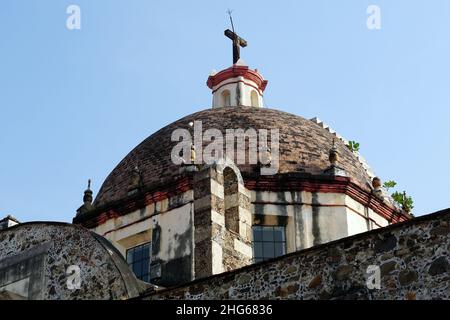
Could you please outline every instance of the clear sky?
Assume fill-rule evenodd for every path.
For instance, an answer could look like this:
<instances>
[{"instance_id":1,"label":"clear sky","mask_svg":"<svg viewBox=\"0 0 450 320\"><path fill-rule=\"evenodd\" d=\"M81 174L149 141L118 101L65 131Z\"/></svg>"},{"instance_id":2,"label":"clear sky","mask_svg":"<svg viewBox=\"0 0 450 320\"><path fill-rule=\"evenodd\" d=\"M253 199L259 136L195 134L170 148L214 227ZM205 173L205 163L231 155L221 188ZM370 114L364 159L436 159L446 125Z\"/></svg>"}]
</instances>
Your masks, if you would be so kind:
<instances>
[{"instance_id":1,"label":"clear sky","mask_svg":"<svg viewBox=\"0 0 450 320\"><path fill-rule=\"evenodd\" d=\"M79 206L88 178L92 178L95 194L108 174L131 149L156 130L186 115L210 107L211 95L204 82L212 69L220 70L231 65L231 44L222 31L230 26L225 10L234 9L235 28L250 44L240 52L250 66L259 70L269 82L265 95L265 105L309 118L318 116L347 139L360 142L362 154L382 180L396 179L400 191L406 190L415 199L415 215L430 213L450 206L450 1L446 0L357 0L249 1L47 0L43 1L1 0L0 11L0 215L12 214L22 221L39 220L70 221ZM66 7L76 3L81 9L81 30L68 30ZM381 8L381 30L369 30L366 25L368 6L374 4Z\"/></svg>"}]
</instances>

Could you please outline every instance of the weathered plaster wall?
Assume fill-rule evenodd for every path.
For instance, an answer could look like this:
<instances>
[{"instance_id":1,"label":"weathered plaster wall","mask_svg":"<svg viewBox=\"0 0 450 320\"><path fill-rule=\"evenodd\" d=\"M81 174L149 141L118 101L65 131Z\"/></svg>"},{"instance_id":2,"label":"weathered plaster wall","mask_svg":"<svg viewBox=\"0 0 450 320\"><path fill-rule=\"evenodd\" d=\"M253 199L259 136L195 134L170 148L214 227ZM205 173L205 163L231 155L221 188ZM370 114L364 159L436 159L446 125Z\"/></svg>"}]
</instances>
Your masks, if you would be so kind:
<instances>
[{"instance_id":1,"label":"weathered plaster wall","mask_svg":"<svg viewBox=\"0 0 450 320\"><path fill-rule=\"evenodd\" d=\"M287 252L293 252L362 232L387 224L385 220L371 210L344 194L338 193L247 191L238 170L231 161L228 167L222 164L220 168L212 166L195 173L195 184L194 189L149 205L141 209L119 217L110 219L93 230L112 242L125 258L127 249L148 242L152 243L151 272L151 282L165 287L182 284L192 280L235 269L251 263L253 256L251 243L252 239L251 225L282 225L286 226ZM223 173L226 169L239 175L239 183L227 189L231 177L225 177Z\"/></svg>"},{"instance_id":2,"label":"weathered plaster wall","mask_svg":"<svg viewBox=\"0 0 450 320\"><path fill-rule=\"evenodd\" d=\"M254 224L269 225L282 225L286 226L287 244L287 252L292 252L352 235L388 225L387 221L379 215L346 195L341 193L315 193L302 191L296 192L285 192L251 191L251 210L254 215Z\"/></svg>"},{"instance_id":3,"label":"weathered plaster wall","mask_svg":"<svg viewBox=\"0 0 450 320\"><path fill-rule=\"evenodd\" d=\"M60 223L26 223L0 231L0 291L4 289L29 299L127 299L139 295L141 288L137 280L126 264L118 251L104 239L82 227ZM80 272L81 288L73 290L66 285L70 274L66 273L69 266L79 266Z\"/></svg>"},{"instance_id":4,"label":"weathered plaster wall","mask_svg":"<svg viewBox=\"0 0 450 320\"><path fill-rule=\"evenodd\" d=\"M360 234L308 249L272 260L194 282L186 286L165 290L155 293L149 293L144 299L298 299L450 299L450 268L449 264L450 236L450 209L402 223ZM367 269L369 265L379 266L381 280L380 289L369 289L366 285Z\"/></svg>"},{"instance_id":5,"label":"weathered plaster wall","mask_svg":"<svg viewBox=\"0 0 450 320\"><path fill-rule=\"evenodd\" d=\"M152 249L151 265L152 271L152 283L163 286L170 286L194 280L192 251L193 241L193 190L184 193L149 205L144 208L116 218L111 219L91 230L107 238L118 248L122 255L126 258L126 251L131 248L151 241Z\"/></svg>"},{"instance_id":6,"label":"weathered plaster wall","mask_svg":"<svg viewBox=\"0 0 450 320\"><path fill-rule=\"evenodd\" d=\"M257 89L258 85L254 82L250 80L246 79L242 77L234 77L236 78L231 78L223 82L212 88L213 92L213 98L212 107L215 108L221 107L237 106L237 87L239 87L240 95L240 106L252 106L251 95L253 90L257 95L258 107L263 107L263 102L262 93ZM228 90L230 94L230 105L226 106L223 104L222 93L226 90Z\"/></svg>"}]
</instances>

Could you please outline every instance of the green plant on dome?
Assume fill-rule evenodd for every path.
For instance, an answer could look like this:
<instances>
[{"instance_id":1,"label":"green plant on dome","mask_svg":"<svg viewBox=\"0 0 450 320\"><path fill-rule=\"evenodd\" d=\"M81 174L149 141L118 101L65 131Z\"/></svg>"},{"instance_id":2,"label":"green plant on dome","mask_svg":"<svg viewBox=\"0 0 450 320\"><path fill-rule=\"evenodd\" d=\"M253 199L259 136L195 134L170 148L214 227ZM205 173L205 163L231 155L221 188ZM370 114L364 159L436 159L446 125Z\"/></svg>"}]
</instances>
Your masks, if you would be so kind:
<instances>
[{"instance_id":1,"label":"green plant on dome","mask_svg":"<svg viewBox=\"0 0 450 320\"><path fill-rule=\"evenodd\" d=\"M407 212L410 212L414 207L413 202L414 204L414 202L411 196L408 196L405 191L401 192L396 191L391 195L395 202L399 204L402 208L404 210Z\"/></svg>"},{"instance_id":2,"label":"green plant on dome","mask_svg":"<svg viewBox=\"0 0 450 320\"><path fill-rule=\"evenodd\" d=\"M387 181L383 183L383 187L388 191L396 186L398 184L394 181L392 180L388 180L390 181Z\"/></svg>"},{"instance_id":3,"label":"green plant on dome","mask_svg":"<svg viewBox=\"0 0 450 320\"><path fill-rule=\"evenodd\" d=\"M405 191L402 192L396 191L391 194L392 199L405 211L412 215L411 211L414 207L414 202L411 196L408 196ZM388 191L391 189L395 188L397 186L397 182L393 180L389 180L383 183L383 187Z\"/></svg>"},{"instance_id":4,"label":"green plant on dome","mask_svg":"<svg viewBox=\"0 0 450 320\"><path fill-rule=\"evenodd\" d=\"M348 148L353 152L358 152L360 147L360 143L359 143L355 141L349 141L347 145Z\"/></svg>"}]
</instances>

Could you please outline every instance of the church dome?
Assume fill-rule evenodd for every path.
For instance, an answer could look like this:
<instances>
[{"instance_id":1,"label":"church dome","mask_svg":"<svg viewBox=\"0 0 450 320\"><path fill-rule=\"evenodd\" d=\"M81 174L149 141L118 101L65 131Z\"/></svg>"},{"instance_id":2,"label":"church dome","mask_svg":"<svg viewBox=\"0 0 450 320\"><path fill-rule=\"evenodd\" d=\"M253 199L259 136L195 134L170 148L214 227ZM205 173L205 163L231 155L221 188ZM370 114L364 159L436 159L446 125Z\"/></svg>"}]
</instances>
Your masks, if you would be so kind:
<instances>
[{"instance_id":1,"label":"church dome","mask_svg":"<svg viewBox=\"0 0 450 320\"><path fill-rule=\"evenodd\" d=\"M171 141L172 132L176 129L189 129L193 121L202 121L202 131L213 128L221 131L225 137L225 129L279 129L279 168L278 173L303 172L314 174L323 174L324 170L329 167L329 152L334 142L339 154L338 166L344 169L350 180L369 192L371 179L363 165L355 154L351 152L344 142L318 124L314 122L292 114L277 110L265 108L241 107L219 107L205 110L189 115L161 129L147 138L130 152L116 167L105 180L94 202L96 208L121 199L128 195L129 190L134 170L139 169L142 186L152 188L175 179L179 173L180 166L173 163L171 159L171 150L178 142ZM255 172L250 165L238 165L244 178ZM205 147L210 142L203 142Z\"/></svg>"}]
</instances>

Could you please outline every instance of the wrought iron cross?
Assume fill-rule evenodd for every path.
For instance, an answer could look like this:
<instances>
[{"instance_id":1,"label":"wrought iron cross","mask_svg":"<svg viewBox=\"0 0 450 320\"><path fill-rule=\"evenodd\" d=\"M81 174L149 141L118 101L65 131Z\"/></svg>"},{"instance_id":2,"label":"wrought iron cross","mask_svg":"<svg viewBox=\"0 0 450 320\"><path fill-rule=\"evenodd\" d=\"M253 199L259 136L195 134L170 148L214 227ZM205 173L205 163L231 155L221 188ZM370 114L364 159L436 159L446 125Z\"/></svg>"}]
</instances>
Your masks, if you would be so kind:
<instances>
[{"instance_id":1,"label":"wrought iron cross","mask_svg":"<svg viewBox=\"0 0 450 320\"><path fill-rule=\"evenodd\" d=\"M233 22L230 9L229 11L228 9L228 15L229 13L232 29L232 30L227 29L224 33L227 37L233 41L233 64L236 64L237 62L240 58L240 47L246 47L247 45L247 41L240 37L235 33Z\"/></svg>"}]
</instances>

